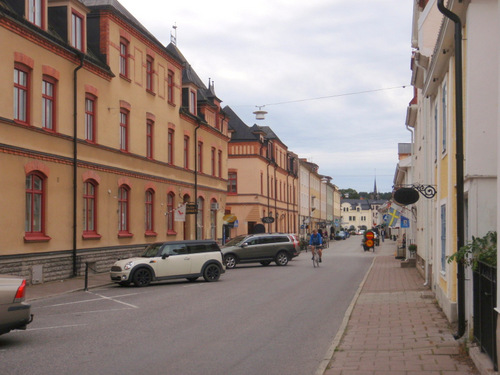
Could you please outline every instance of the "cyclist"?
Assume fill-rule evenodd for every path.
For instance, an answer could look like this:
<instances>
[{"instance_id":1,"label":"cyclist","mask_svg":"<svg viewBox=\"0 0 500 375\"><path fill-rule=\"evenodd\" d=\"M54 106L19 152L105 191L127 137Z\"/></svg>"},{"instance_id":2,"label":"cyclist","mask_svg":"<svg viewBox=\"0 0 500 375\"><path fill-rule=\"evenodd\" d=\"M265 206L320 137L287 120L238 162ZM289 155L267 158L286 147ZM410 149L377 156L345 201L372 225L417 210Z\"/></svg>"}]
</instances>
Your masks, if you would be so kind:
<instances>
[{"instance_id":1,"label":"cyclist","mask_svg":"<svg viewBox=\"0 0 500 375\"><path fill-rule=\"evenodd\" d=\"M322 237L317 231L318 230L314 229L312 235L311 233L309 244L311 248L312 254L314 259L315 250L317 249L319 256L319 262L322 262L322 250L321 246L323 242Z\"/></svg>"}]
</instances>

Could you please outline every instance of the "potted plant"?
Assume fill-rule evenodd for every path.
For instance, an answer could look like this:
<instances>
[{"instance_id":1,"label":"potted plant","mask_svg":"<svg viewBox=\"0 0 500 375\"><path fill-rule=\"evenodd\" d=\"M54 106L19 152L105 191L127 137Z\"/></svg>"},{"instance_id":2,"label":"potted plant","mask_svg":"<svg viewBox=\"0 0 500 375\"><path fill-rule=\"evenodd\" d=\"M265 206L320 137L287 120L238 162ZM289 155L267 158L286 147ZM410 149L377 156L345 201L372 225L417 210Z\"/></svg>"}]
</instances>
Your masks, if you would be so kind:
<instances>
[{"instance_id":1,"label":"potted plant","mask_svg":"<svg viewBox=\"0 0 500 375\"><path fill-rule=\"evenodd\" d=\"M408 249L409 251L412 256L417 252L417 245L415 244L410 244L408 247Z\"/></svg>"}]
</instances>

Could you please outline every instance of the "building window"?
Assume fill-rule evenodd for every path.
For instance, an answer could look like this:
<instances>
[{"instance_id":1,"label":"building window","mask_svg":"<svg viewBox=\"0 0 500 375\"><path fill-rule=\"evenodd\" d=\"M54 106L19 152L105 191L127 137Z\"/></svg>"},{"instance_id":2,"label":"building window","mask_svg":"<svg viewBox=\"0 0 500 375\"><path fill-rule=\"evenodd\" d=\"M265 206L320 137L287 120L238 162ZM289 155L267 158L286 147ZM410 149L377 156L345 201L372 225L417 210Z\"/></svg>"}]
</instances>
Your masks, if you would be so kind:
<instances>
[{"instance_id":1,"label":"building window","mask_svg":"<svg viewBox=\"0 0 500 375\"><path fill-rule=\"evenodd\" d=\"M168 85L168 90L167 95L168 103L173 104L174 104L174 75L173 71L169 70L168 73L167 83Z\"/></svg>"},{"instance_id":2,"label":"building window","mask_svg":"<svg viewBox=\"0 0 500 375\"><path fill-rule=\"evenodd\" d=\"M100 237L97 233L97 208L96 204L97 192L97 184L93 179L88 181L84 182L83 189L83 238L91 238Z\"/></svg>"},{"instance_id":3,"label":"building window","mask_svg":"<svg viewBox=\"0 0 500 375\"><path fill-rule=\"evenodd\" d=\"M189 169L189 138L190 137L186 136L184 138L184 167L185 169Z\"/></svg>"},{"instance_id":4,"label":"building window","mask_svg":"<svg viewBox=\"0 0 500 375\"><path fill-rule=\"evenodd\" d=\"M228 172L228 193L233 194L237 194L237 173L235 172Z\"/></svg>"},{"instance_id":5,"label":"building window","mask_svg":"<svg viewBox=\"0 0 500 375\"><path fill-rule=\"evenodd\" d=\"M203 167L202 163L203 157L203 142L200 142L199 140L197 147L197 171L201 173L202 173Z\"/></svg>"},{"instance_id":6,"label":"building window","mask_svg":"<svg viewBox=\"0 0 500 375\"><path fill-rule=\"evenodd\" d=\"M85 103L85 139L90 142L95 142L96 140L95 132L96 126L96 104L97 98L90 94L86 94Z\"/></svg>"},{"instance_id":7,"label":"building window","mask_svg":"<svg viewBox=\"0 0 500 375\"><path fill-rule=\"evenodd\" d=\"M84 24L82 16L73 12L71 18L71 46L79 50L83 51L84 29L83 30Z\"/></svg>"},{"instance_id":8,"label":"building window","mask_svg":"<svg viewBox=\"0 0 500 375\"><path fill-rule=\"evenodd\" d=\"M217 240L217 211L218 203L214 200L211 201L210 214L210 239Z\"/></svg>"},{"instance_id":9,"label":"building window","mask_svg":"<svg viewBox=\"0 0 500 375\"><path fill-rule=\"evenodd\" d=\"M28 9L27 16L29 21L37 26L44 29L45 2L45 0L29 0L28 3Z\"/></svg>"},{"instance_id":10,"label":"building window","mask_svg":"<svg viewBox=\"0 0 500 375\"><path fill-rule=\"evenodd\" d=\"M120 41L120 64L119 71L121 76L127 78L129 77L129 55L128 51L129 45L128 41L122 38Z\"/></svg>"},{"instance_id":11,"label":"building window","mask_svg":"<svg viewBox=\"0 0 500 375\"><path fill-rule=\"evenodd\" d=\"M175 197L174 193L170 192L167 196L167 234L175 234L174 227L174 197Z\"/></svg>"},{"instance_id":12,"label":"building window","mask_svg":"<svg viewBox=\"0 0 500 375\"><path fill-rule=\"evenodd\" d=\"M441 205L441 272L444 274L446 271L446 218L446 205Z\"/></svg>"},{"instance_id":13,"label":"building window","mask_svg":"<svg viewBox=\"0 0 500 375\"><path fill-rule=\"evenodd\" d=\"M145 193L145 229L146 235L153 236L157 234L154 231L154 192L152 189L148 189Z\"/></svg>"},{"instance_id":14,"label":"building window","mask_svg":"<svg viewBox=\"0 0 500 375\"><path fill-rule=\"evenodd\" d=\"M55 116L56 94L56 81L48 77L44 77L42 83L42 127L48 130L55 131Z\"/></svg>"},{"instance_id":15,"label":"building window","mask_svg":"<svg viewBox=\"0 0 500 375\"><path fill-rule=\"evenodd\" d=\"M129 113L126 109L121 109L120 114L120 150L123 151L128 151L128 127Z\"/></svg>"},{"instance_id":16,"label":"building window","mask_svg":"<svg viewBox=\"0 0 500 375\"><path fill-rule=\"evenodd\" d=\"M154 64L154 58L148 55L146 61L146 89L151 92L154 92L153 82L154 68L153 70Z\"/></svg>"},{"instance_id":17,"label":"building window","mask_svg":"<svg viewBox=\"0 0 500 375\"><path fill-rule=\"evenodd\" d=\"M130 236L129 227L129 196L130 190L128 186L124 185L119 187L118 198L118 204L119 226L119 236Z\"/></svg>"},{"instance_id":18,"label":"building window","mask_svg":"<svg viewBox=\"0 0 500 375\"><path fill-rule=\"evenodd\" d=\"M153 142L154 138L153 135L154 127L154 123L152 120L148 120L146 126L146 154L147 158L152 159L153 159Z\"/></svg>"},{"instance_id":19,"label":"building window","mask_svg":"<svg viewBox=\"0 0 500 375\"><path fill-rule=\"evenodd\" d=\"M26 197L25 220L25 240L40 240L49 239L44 235L45 229L45 176L36 172L26 175Z\"/></svg>"},{"instance_id":20,"label":"building window","mask_svg":"<svg viewBox=\"0 0 500 375\"><path fill-rule=\"evenodd\" d=\"M447 147L447 95L447 88L446 83L444 83L442 89L442 150L443 154L446 151Z\"/></svg>"},{"instance_id":21,"label":"building window","mask_svg":"<svg viewBox=\"0 0 500 375\"><path fill-rule=\"evenodd\" d=\"M196 92L191 90L189 92L189 112L194 115L196 115Z\"/></svg>"},{"instance_id":22,"label":"building window","mask_svg":"<svg viewBox=\"0 0 500 375\"><path fill-rule=\"evenodd\" d=\"M174 161L173 154L174 156L174 131L173 129L169 129L168 132L168 142L167 159L167 163L172 165Z\"/></svg>"},{"instance_id":23,"label":"building window","mask_svg":"<svg viewBox=\"0 0 500 375\"><path fill-rule=\"evenodd\" d=\"M21 123L28 124L29 122L29 98L30 70L26 67L17 63L14 70L14 120L15 120Z\"/></svg>"},{"instance_id":24,"label":"building window","mask_svg":"<svg viewBox=\"0 0 500 375\"><path fill-rule=\"evenodd\" d=\"M216 150L213 146L211 149L211 172L212 176L216 177Z\"/></svg>"},{"instance_id":25,"label":"building window","mask_svg":"<svg viewBox=\"0 0 500 375\"><path fill-rule=\"evenodd\" d=\"M197 239L204 239L204 199L200 196L197 200L197 210L198 208L197 215L197 229L196 227L197 233Z\"/></svg>"},{"instance_id":26,"label":"building window","mask_svg":"<svg viewBox=\"0 0 500 375\"><path fill-rule=\"evenodd\" d=\"M220 149L218 152L218 177L221 178L222 178L222 152Z\"/></svg>"}]
</instances>

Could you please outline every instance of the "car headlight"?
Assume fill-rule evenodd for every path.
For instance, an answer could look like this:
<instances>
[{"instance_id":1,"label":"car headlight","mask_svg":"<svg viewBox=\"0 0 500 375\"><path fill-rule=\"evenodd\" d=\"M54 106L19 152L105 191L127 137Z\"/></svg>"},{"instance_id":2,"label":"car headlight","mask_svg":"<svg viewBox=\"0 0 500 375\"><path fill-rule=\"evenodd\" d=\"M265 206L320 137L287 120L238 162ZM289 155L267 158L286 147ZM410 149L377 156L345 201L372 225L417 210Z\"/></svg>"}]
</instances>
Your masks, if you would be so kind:
<instances>
[{"instance_id":1,"label":"car headlight","mask_svg":"<svg viewBox=\"0 0 500 375\"><path fill-rule=\"evenodd\" d=\"M129 261L131 262L126 263L124 267L124 270L128 270L132 268L134 266L134 262L133 261Z\"/></svg>"}]
</instances>

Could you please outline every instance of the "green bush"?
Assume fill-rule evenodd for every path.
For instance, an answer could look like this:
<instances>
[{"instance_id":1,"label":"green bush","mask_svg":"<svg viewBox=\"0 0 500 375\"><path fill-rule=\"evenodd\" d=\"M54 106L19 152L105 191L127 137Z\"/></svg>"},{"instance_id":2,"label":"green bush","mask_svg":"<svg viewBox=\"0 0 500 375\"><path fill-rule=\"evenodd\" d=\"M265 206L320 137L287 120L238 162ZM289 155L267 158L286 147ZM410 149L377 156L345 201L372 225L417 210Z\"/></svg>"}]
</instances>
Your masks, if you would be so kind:
<instances>
[{"instance_id":1,"label":"green bush","mask_svg":"<svg viewBox=\"0 0 500 375\"><path fill-rule=\"evenodd\" d=\"M467 266L471 266L475 270L477 267L479 261L483 262L493 267L497 266L497 231L489 231L483 238L473 237L472 242L462 247L458 251L447 258L447 262L450 263L453 261L460 262Z\"/></svg>"}]
</instances>

